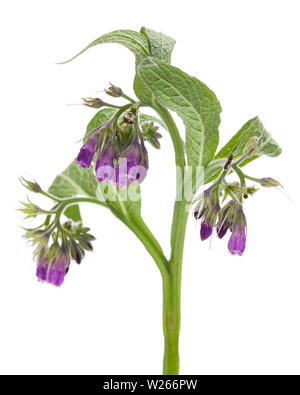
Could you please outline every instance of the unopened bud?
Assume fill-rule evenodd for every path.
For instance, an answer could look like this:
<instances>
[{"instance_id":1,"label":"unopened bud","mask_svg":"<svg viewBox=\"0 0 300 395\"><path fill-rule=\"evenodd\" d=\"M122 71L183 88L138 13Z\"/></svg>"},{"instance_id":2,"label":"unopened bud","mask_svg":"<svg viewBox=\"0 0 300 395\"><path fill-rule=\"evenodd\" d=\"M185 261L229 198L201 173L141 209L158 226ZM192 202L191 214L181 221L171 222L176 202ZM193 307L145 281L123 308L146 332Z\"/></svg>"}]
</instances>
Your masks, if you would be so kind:
<instances>
[{"instance_id":1,"label":"unopened bud","mask_svg":"<svg viewBox=\"0 0 300 395\"><path fill-rule=\"evenodd\" d=\"M110 96L115 97L121 97L123 93L122 89L110 83L110 85L108 89L105 89L105 93Z\"/></svg>"},{"instance_id":2,"label":"unopened bud","mask_svg":"<svg viewBox=\"0 0 300 395\"><path fill-rule=\"evenodd\" d=\"M87 97L89 98L82 98L83 102L83 105L87 106L91 108L100 108L104 106L105 104L106 103L99 98L93 98Z\"/></svg>"},{"instance_id":3,"label":"unopened bud","mask_svg":"<svg viewBox=\"0 0 300 395\"><path fill-rule=\"evenodd\" d=\"M142 123L142 128L143 134L145 138L153 147L158 149L160 148L160 144L159 140L162 136L161 134L157 132L158 128L158 126L155 126L153 122L148 122L143 124Z\"/></svg>"},{"instance_id":4,"label":"unopened bud","mask_svg":"<svg viewBox=\"0 0 300 395\"><path fill-rule=\"evenodd\" d=\"M25 207L23 207L17 210L22 212L25 214L27 214L27 217L26 218L38 216L36 215L43 213L43 211L41 208L34 204L30 202L29 203L21 202L21 204Z\"/></svg>"},{"instance_id":5,"label":"unopened bud","mask_svg":"<svg viewBox=\"0 0 300 395\"><path fill-rule=\"evenodd\" d=\"M37 182L33 182L25 179L24 177L20 177L19 179L22 185L26 188L32 192L39 193L43 190Z\"/></svg>"},{"instance_id":6,"label":"unopened bud","mask_svg":"<svg viewBox=\"0 0 300 395\"><path fill-rule=\"evenodd\" d=\"M70 244L70 248L71 256L77 264L80 264L84 256L84 250L73 240L71 240Z\"/></svg>"},{"instance_id":7,"label":"unopened bud","mask_svg":"<svg viewBox=\"0 0 300 395\"><path fill-rule=\"evenodd\" d=\"M123 121L127 124L131 125L134 124L134 120L130 118L125 115L123 117Z\"/></svg>"},{"instance_id":8,"label":"unopened bud","mask_svg":"<svg viewBox=\"0 0 300 395\"><path fill-rule=\"evenodd\" d=\"M259 183L264 187L273 187L282 186L279 182L272 178L268 177L267 178L263 178L259 180Z\"/></svg>"}]
</instances>

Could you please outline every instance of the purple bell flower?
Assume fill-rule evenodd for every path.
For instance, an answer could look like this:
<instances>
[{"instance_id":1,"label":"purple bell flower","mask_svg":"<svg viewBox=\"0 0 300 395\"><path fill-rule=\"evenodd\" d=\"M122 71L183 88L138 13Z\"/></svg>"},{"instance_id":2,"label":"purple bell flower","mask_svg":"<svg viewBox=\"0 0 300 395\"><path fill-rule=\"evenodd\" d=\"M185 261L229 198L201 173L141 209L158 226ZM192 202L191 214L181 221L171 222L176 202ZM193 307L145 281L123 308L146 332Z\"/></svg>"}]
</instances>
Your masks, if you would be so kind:
<instances>
[{"instance_id":1,"label":"purple bell flower","mask_svg":"<svg viewBox=\"0 0 300 395\"><path fill-rule=\"evenodd\" d=\"M148 154L146 148L137 141L135 141L130 147L128 151L127 156L122 156L119 161L118 165L116 169L116 181L117 185L121 188L125 188L132 182L136 180L140 183L144 180L147 174L148 164Z\"/></svg>"},{"instance_id":2,"label":"purple bell flower","mask_svg":"<svg viewBox=\"0 0 300 395\"><path fill-rule=\"evenodd\" d=\"M95 152L95 147L97 142L97 138L93 138L93 139L86 141L81 148L76 160L77 163L83 168L89 168L93 159Z\"/></svg>"},{"instance_id":3,"label":"purple bell flower","mask_svg":"<svg viewBox=\"0 0 300 395\"><path fill-rule=\"evenodd\" d=\"M220 239L222 239L225 235L227 232L227 230L231 227L226 223L225 223L219 228L217 228L217 234Z\"/></svg>"},{"instance_id":4,"label":"purple bell flower","mask_svg":"<svg viewBox=\"0 0 300 395\"><path fill-rule=\"evenodd\" d=\"M246 224L244 223L241 228L240 224L236 224L234 228L231 236L228 243L228 248L231 254L234 255L236 254L241 256L243 253L245 249L246 243Z\"/></svg>"},{"instance_id":5,"label":"purple bell flower","mask_svg":"<svg viewBox=\"0 0 300 395\"><path fill-rule=\"evenodd\" d=\"M202 241L203 241L210 237L212 233L212 229L213 230L210 224L204 220L201 224L200 233L200 237Z\"/></svg>"},{"instance_id":6,"label":"purple bell flower","mask_svg":"<svg viewBox=\"0 0 300 395\"><path fill-rule=\"evenodd\" d=\"M108 183L110 181L116 182L116 177L114 165L114 161L115 155L112 147L110 145L109 148L105 150L100 150L96 163L95 170L96 177L99 182L103 182L103 181Z\"/></svg>"},{"instance_id":7,"label":"purple bell flower","mask_svg":"<svg viewBox=\"0 0 300 395\"><path fill-rule=\"evenodd\" d=\"M45 281L55 286L59 286L63 283L65 275L68 269L69 265L69 259L64 252L60 257L53 262L49 261L46 256L41 257L38 262L36 274L39 280L43 282Z\"/></svg>"},{"instance_id":8,"label":"purple bell flower","mask_svg":"<svg viewBox=\"0 0 300 395\"><path fill-rule=\"evenodd\" d=\"M226 234L228 229L232 230L233 222L238 211L238 207L236 202L232 200L231 200L219 211L218 216L219 220L217 226L217 234L220 239L222 239L225 235Z\"/></svg>"},{"instance_id":9,"label":"purple bell flower","mask_svg":"<svg viewBox=\"0 0 300 395\"><path fill-rule=\"evenodd\" d=\"M39 281L46 281L47 276L48 264L47 260L45 256L43 256L39 259L36 272L36 276L38 277Z\"/></svg>"},{"instance_id":10,"label":"purple bell flower","mask_svg":"<svg viewBox=\"0 0 300 395\"><path fill-rule=\"evenodd\" d=\"M63 283L66 272L67 266L68 268L66 256L64 255L63 254L59 261L55 260L54 262L50 267L47 274L47 282L53 284L51 285L59 286Z\"/></svg>"}]
</instances>

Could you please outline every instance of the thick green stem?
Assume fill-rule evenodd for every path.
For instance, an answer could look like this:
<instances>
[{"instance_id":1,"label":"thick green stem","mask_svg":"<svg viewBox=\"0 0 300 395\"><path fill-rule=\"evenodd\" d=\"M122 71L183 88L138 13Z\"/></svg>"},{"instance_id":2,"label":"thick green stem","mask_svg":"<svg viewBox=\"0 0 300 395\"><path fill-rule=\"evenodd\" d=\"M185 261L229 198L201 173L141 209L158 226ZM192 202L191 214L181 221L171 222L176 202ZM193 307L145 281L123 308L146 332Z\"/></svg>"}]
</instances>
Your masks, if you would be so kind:
<instances>
[{"instance_id":1,"label":"thick green stem","mask_svg":"<svg viewBox=\"0 0 300 395\"><path fill-rule=\"evenodd\" d=\"M164 282L163 293L164 291L163 302L163 325L165 341L164 359L163 366L163 374L170 375L179 374L179 353L178 349L179 343L180 324L181 312L181 280L182 262L184 242L186 226L188 215L185 202L181 205L175 204L174 211L174 217L176 214L176 227L181 230L173 232L173 239L171 253L171 257L168 263L169 269L169 276Z\"/></svg>"},{"instance_id":2,"label":"thick green stem","mask_svg":"<svg viewBox=\"0 0 300 395\"><path fill-rule=\"evenodd\" d=\"M168 375L172 375L179 374L179 344L180 322L181 292L181 278L182 262L184 242L188 214L189 202L185 201L184 194L185 158L182 141L176 125L170 113L163 107L155 103L154 107L166 125L170 134L174 148L175 153L176 173L176 199L173 211L173 218L171 234L171 256L168 262L168 276L163 279L163 326L165 341L163 368L163 374Z\"/></svg>"}]
</instances>

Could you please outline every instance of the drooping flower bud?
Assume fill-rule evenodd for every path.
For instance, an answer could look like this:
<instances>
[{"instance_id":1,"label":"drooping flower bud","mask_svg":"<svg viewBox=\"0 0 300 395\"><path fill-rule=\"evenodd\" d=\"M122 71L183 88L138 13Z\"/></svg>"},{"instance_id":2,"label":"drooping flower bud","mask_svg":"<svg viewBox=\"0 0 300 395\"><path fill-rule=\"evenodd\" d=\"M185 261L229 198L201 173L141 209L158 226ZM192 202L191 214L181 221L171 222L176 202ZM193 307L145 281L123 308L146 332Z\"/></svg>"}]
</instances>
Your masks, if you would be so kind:
<instances>
[{"instance_id":1,"label":"drooping flower bud","mask_svg":"<svg viewBox=\"0 0 300 395\"><path fill-rule=\"evenodd\" d=\"M197 220L202 217L205 211L204 207L203 209L200 201L196 206L193 212L193 213L195 220Z\"/></svg>"},{"instance_id":2,"label":"drooping flower bud","mask_svg":"<svg viewBox=\"0 0 300 395\"><path fill-rule=\"evenodd\" d=\"M116 170L116 182L120 188L125 188L132 182L136 180L140 183L144 180L147 174L148 164L148 153L143 143L139 141L137 136L132 143L123 154L121 154Z\"/></svg>"},{"instance_id":3,"label":"drooping flower bud","mask_svg":"<svg viewBox=\"0 0 300 395\"><path fill-rule=\"evenodd\" d=\"M38 183L34 181L34 182L27 180L23 177L20 177L19 179L22 185L28 189L29 191L33 192L38 193L42 192L42 189Z\"/></svg>"},{"instance_id":4,"label":"drooping flower bud","mask_svg":"<svg viewBox=\"0 0 300 395\"><path fill-rule=\"evenodd\" d=\"M50 266L48 270L46 281L51 284L56 286L60 286L63 282L67 271L69 266L69 259L64 252L59 259L54 261Z\"/></svg>"},{"instance_id":5,"label":"drooping flower bud","mask_svg":"<svg viewBox=\"0 0 300 395\"><path fill-rule=\"evenodd\" d=\"M111 83L110 84L110 85L108 89L105 89L105 93L110 96L115 97L121 97L123 93L121 88L120 88L116 86Z\"/></svg>"},{"instance_id":6,"label":"drooping flower bud","mask_svg":"<svg viewBox=\"0 0 300 395\"><path fill-rule=\"evenodd\" d=\"M51 284L56 286L60 286L63 282L69 266L70 260L66 251L61 247L58 251L56 247L54 248L50 249L44 254L39 258L37 266L36 275L39 280L43 282L45 281ZM55 256L51 256L55 253Z\"/></svg>"},{"instance_id":7,"label":"drooping flower bud","mask_svg":"<svg viewBox=\"0 0 300 395\"><path fill-rule=\"evenodd\" d=\"M47 276L48 264L46 256L42 256L39 260L37 265L36 276L38 277L39 281L46 281Z\"/></svg>"},{"instance_id":8,"label":"drooping flower bud","mask_svg":"<svg viewBox=\"0 0 300 395\"><path fill-rule=\"evenodd\" d=\"M212 227L205 219L201 224L200 231L200 237L202 241L203 241L210 237L212 233L213 228Z\"/></svg>"},{"instance_id":9,"label":"drooping flower bud","mask_svg":"<svg viewBox=\"0 0 300 395\"><path fill-rule=\"evenodd\" d=\"M101 148L96 162L95 171L96 177L99 182L107 182L107 183L111 181L116 182L116 175L114 165L115 154L111 144L107 145L109 146L103 146L105 147Z\"/></svg>"},{"instance_id":10,"label":"drooping flower bud","mask_svg":"<svg viewBox=\"0 0 300 395\"><path fill-rule=\"evenodd\" d=\"M102 100L99 98L93 98L89 97L87 98L82 98L83 102L83 106L84 105L91 108L100 108L104 106L105 106L106 103Z\"/></svg>"},{"instance_id":11,"label":"drooping flower bud","mask_svg":"<svg viewBox=\"0 0 300 395\"><path fill-rule=\"evenodd\" d=\"M228 243L228 248L231 254L234 255L236 254L241 256L243 253L245 249L246 245L246 219L244 214L242 208L239 208L234 221L232 233Z\"/></svg>"},{"instance_id":12,"label":"drooping flower bud","mask_svg":"<svg viewBox=\"0 0 300 395\"><path fill-rule=\"evenodd\" d=\"M95 137L85 142L81 148L76 160L77 163L83 168L89 168L93 159L95 152L95 148L97 141L97 137Z\"/></svg>"},{"instance_id":13,"label":"drooping flower bud","mask_svg":"<svg viewBox=\"0 0 300 395\"><path fill-rule=\"evenodd\" d=\"M195 219L197 220L201 218L204 214L206 210L210 207L210 202L212 197L212 193L211 188L208 188L208 189L201 193L196 200L198 201L198 202L194 209L193 214Z\"/></svg>"},{"instance_id":14,"label":"drooping flower bud","mask_svg":"<svg viewBox=\"0 0 300 395\"><path fill-rule=\"evenodd\" d=\"M272 178L268 177L264 178L262 178L259 180L257 181L264 187L275 187L282 186L279 182Z\"/></svg>"},{"instance_id":15,"label":"drooping flower bud","mask_svg":"<svg viewBox=\"0 0 300 395\"><path fill-rule=\"evenodd\" d=\"M203 216L203 220L201 224L200 233L200 237L202 241L208 238L212 233L213 228L215 227L217 215L220 209L219 202L215 202L207 209Z\"/></svg>"},{"instance_id":16,"label":"drooping flower bud","mask_svg":"<svg viewBox=\"0 0 300 395\"><path fill-rule=\"evenodd\" d=\"M238 207L238 203L233 200L230 200L219 212L218 216L217 233L218 237L221 239L224 237L228 229L232 229L234 219L237 212Z\"/></svg>"},{"instance_id":17,"label":"drooping flower bud","mask_svg":"<svg viewBox=\"0 0 300 395\"><path fill-rule=\"evenodd\" d=\"M214 227L216 223L216 219L219 211L220 210L218 192L218 188L210 187L199 196L199 202L196 206L194 210L194 218L197 220L202 217L202 221L200 229L200 237L202 241L203 241L210 237L212 233Z\"/></svg>"}]
</instances>

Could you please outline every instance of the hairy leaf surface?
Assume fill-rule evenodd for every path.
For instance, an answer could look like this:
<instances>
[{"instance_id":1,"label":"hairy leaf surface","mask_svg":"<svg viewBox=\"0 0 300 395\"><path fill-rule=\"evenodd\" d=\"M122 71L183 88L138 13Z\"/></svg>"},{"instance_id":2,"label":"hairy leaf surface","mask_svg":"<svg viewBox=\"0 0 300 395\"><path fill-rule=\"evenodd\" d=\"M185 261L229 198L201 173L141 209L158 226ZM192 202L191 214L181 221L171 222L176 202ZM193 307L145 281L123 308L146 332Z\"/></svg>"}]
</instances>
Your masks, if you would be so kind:
<instances>
[{"instance_id":1,"label":"hairy leaf surface","mask_svg":"<svg viewBox=\"0 0 300 395\"><path fill-rule=\"evenodd\" d=\"M105 34L101 36L92 42L77 54L65 62L61 62L61 64L67 63L71 61L83 53L90 48L100 44L107 43L115 43L120 44L124 46L134 53L136 57L136 63L138 63L144 58L150 55L150 53L148 41L144 34L140 33L130 30L117 30L110 33Z\"/></svg>"},{"instance_id":2,"label":"hairy leaf surface","mask_svg":"<svg viewBox=\"0 0 300 395\"><path fill-rule=\"evenodd\" d=\"M172 38L163 34L162 32L157 32L153 30L143 27L140 32L147 37L149 43L150 53L151 56L169 64L171 63L171 55L176 41Z\"/></svg>"},{"instance_id":3,"label":"hairy leaf surface","mask_svg":"<svg viewBox=\"0 0 300 395\"><path fill-rule=\"evenodd\" d=\"M135 93L143 103L154 106L156 101L178 114L182 119L186 128L186 151L189 165L196 166L204 165L208 164L213 157L217 147L219 138L218 127L220 123L220 117L221 107L214 93L204 84L195 78L190 76L179 69L156 59L147 57L138 65L134 85Z\"/></svg>"}]
</instances>

